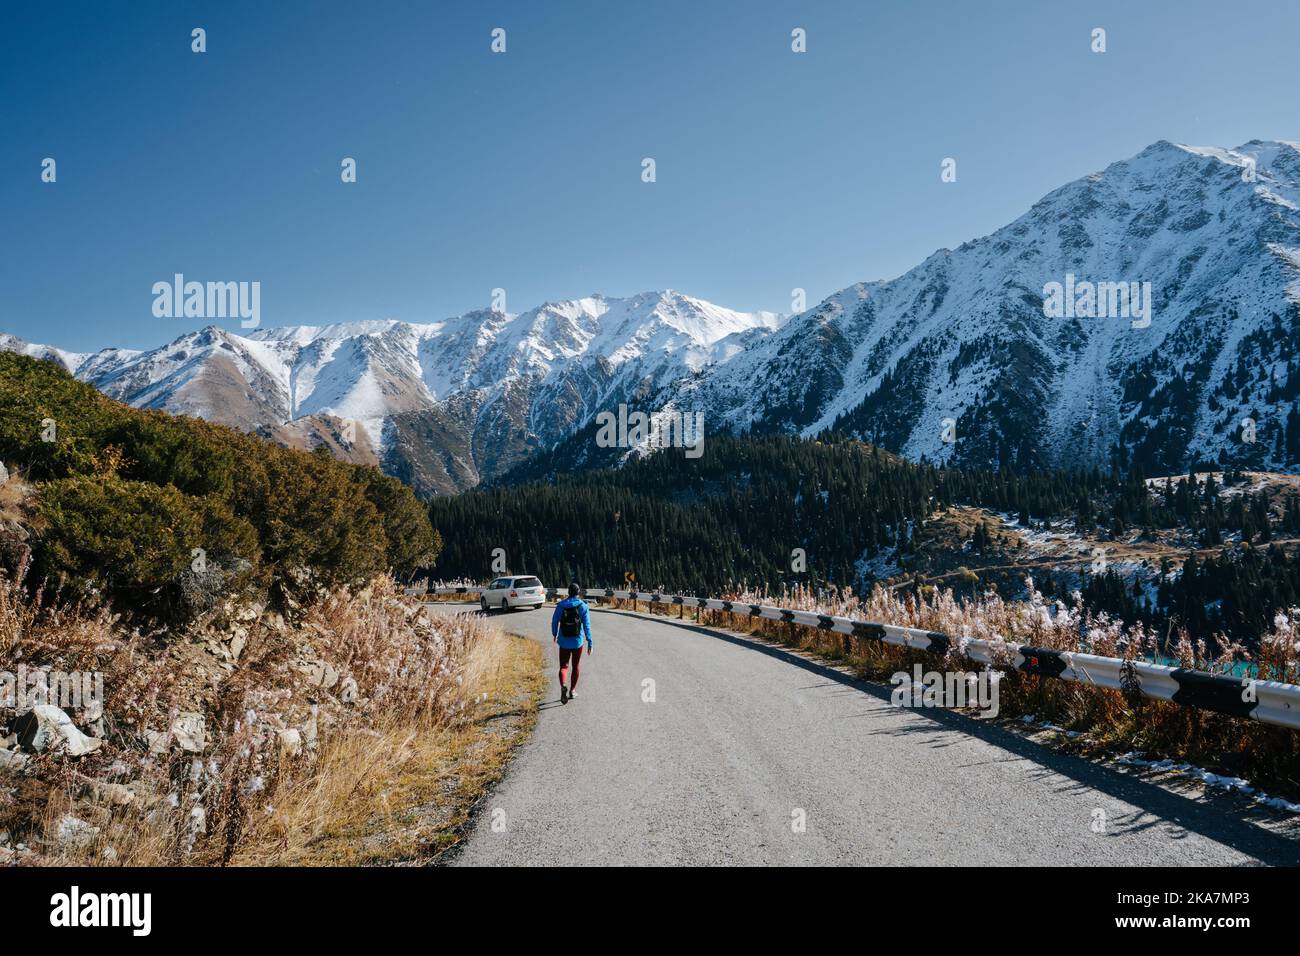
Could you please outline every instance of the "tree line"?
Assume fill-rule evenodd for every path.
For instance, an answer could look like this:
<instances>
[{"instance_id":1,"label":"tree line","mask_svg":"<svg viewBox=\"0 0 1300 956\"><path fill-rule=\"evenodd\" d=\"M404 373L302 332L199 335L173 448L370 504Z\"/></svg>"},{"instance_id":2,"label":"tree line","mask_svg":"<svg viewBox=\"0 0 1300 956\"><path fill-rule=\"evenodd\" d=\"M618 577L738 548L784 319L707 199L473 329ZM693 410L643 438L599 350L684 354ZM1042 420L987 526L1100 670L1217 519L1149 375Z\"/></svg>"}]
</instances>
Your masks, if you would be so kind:
<instances>
[{"instance_id":1,"label":"tree line","mask_svg":"<svg viewBox=\"0 0 1300 956\"><path fill-rule=\"evenodd\" d=\"M429 515L446 542L433 576L483 579L493 574L499 548L510 572L536 574L552 587L575 579L585 586L621 586L630 573L642 588L704 594L741 586L764 587L775 592L792 583L864 587L872 583L866 562L883 552L907 553L917 525L945 506L968 505L999 511L1026 528L1071 526L1104 539L1173 528L1190 529L1202 543L1220 543L1230 535L1261 545L1280 534L1300 533L1300 503L1293 495L1280 518L1271 517L1265 494L1234 489L1245 477L1230 470L1223 478L1188 476L1168 482L1154 493L1140 472L1122 474L1095 469L1024 474L1010 471L952 469L907 461L875 447L834 434L813 440L771 435L713 438L698 460L667 451L628 461L622 468L549 472L433 500ZM1275 608L1292 594L1270 576L1255 593L1261 607ZM1185 616L1195 628L1211 628L1214 621Z\"/></svg>"}]
</instances>

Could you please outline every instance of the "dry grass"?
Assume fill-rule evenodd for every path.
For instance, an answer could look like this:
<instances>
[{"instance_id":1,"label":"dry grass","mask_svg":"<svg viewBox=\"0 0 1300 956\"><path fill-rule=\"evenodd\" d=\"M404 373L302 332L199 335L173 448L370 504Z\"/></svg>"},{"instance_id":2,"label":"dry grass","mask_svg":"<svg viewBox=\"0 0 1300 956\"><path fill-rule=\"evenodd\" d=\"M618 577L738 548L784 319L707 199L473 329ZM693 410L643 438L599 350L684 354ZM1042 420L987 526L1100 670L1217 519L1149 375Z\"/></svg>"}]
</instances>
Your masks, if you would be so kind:
<instances>
[{"instance_id":1,"label":"dry grass","mask_svg":"<svg viewBox=\"0 0 1300 956\"><path fill-rule=\"evenodd\" d=\"M500 772L510 751L530 728L543 679L539 647L507 636L475 615L437 616L397 596L391 580L328 596L291 624L273 614L239 613L162 642L121 633L116 619L104 610L79 607L38 608L17 583L0 577L0 670L24 666L104 671L103 724L87 711L69 712L78 727L95 730L105 742L95 754L75 759L57 751L33 755L25 770L0 770L0 830L29 848L19 863L76 865L241 865L408 862L430 858L455 840L478 795ZM186 752L172 739L151 750L149 732L166 732L183 712L203 715L207 740L201 752ZM0 711L0 737L14 714ZM85 839L69 838L69 816Z\"/></svg>"},{"instance_id":2,"label":"dry grass","mask_svg":"<svg viewBox=\"0 0 1300 956\"><path fill-rule=\"evenodd\" d=\"M474 599L474 595L458 594L443 594L441 595L430 593L421 597L421 599L429 603L464 604L467 599Z\"/></svg>"},{"instance_id":3,"label":"dry grass","mask_svg":"<svg viewBox=\"0 0 1300 956\"><path fill-rule=\"evenodd\" d=\"M11 477L10 480L0 483L0 521L26 522L30 515L30 487L15 477Z\"/></svg>"},{"instance_id":4,"label":"dry grass","mask_svg":"<svg viewBox=\"0 0 1300 956\"><path fill-rule=\"evenodd\" d=\"M469 719L452 726L392 720L362 733L342 734L325 747L312 773L289 778L267 802L275 809L250 826L243 848L231 859L234 865L347 865L409 862L433 858L458 841L476 800L502 773L511 752L530 732L544 685L540 645L494 631L471 648L465 665L465 682L477 699Z\"/></svg>"},{"instance_id":5,"label":"dry grass","mask_svg":"<svg viewBox=\"0 0 1300 956\"><path fill-rule=\"evenodd\" d=\"M1011 670L1003 666L998 691L1002 719L1030 715L1084 736L1062 740L1062 745L1083 752L1141 751L1151 758L1183 760L1219 773L1243 777L1274 794L1294 801L1300 798L1300 733L1284 728ZM992 593L960 601L948 590L929 588L921 598L876 588L866 601L846 592L822 596L797 590L778 599L761 592L745 591L722 595L726 599L744 603L764 603L975 638L1002 638L1013 643L1132 659L1154 652L1156 635L1141 627L1129 627L1104 615L1089 615L1077 603L1050 614L1030 583L1028 601L1006 601ZM821 630L719 611L702 611L700 623L761 636L846 665L863 679L883 681L919 662L929 671L972 671L979 667L954 649L945 657ZM1300 684L1300 610L1279 617L1254 661L1262 678ZM1222 671L1246 654L1236 646L1215 659L1184 635L1179 645L1180 666ZM681 609L639 602L638 609L676 615Z\"/></svg>"}]
</instances>

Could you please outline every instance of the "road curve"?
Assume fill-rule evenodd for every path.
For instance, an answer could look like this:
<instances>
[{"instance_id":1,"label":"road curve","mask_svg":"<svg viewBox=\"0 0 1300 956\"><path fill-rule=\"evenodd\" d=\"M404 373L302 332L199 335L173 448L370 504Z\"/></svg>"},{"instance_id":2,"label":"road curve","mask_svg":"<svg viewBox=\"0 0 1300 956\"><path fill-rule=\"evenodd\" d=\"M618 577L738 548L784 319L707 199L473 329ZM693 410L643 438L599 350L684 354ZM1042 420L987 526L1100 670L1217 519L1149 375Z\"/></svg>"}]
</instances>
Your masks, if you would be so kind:
<instances>
[{"instance_id":1,"label":"road curve","mask_svg":"<svg viewBox=\"0 0 1300 956\"><path fill-rule=\"evenodd\" d=\"M451 854L455 865L809 865L1142 865L1300 864L1300 845L1231 797L1207 800L1178 793L1116 769L1053 751L1015 733L956 713L891 707L887 687L860 682L776 645L675 620L592 607L595 655L584 659L578 700L561 707L554 668L535 732L486 801L463 848ZM495 616L503 628L547 643L550 662L550 607ZM464 613L464 606L434 605L440 613ZM645 701L647 681L653 681L654 700Z\"/></svg>"}]
</instances>

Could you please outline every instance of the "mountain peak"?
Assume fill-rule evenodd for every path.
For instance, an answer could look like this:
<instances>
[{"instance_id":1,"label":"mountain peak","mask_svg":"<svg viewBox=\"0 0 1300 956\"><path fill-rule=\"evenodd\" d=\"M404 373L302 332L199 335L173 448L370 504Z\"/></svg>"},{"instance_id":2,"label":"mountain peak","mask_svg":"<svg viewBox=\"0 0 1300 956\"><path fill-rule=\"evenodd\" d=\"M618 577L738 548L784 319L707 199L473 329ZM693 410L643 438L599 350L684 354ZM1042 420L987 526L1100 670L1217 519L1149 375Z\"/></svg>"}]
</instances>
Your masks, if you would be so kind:
<instances>
[{"instance_id":1,"label":"mountain peak","mask_svg":"<svg viewBox=\"0 0 1300 956\"><path fill-rule=\"evenodd\" d=\"M1138 154L1055 189L1020 217L989 235L936 251L896 279L858 283L832 294L792 323L779 313L734 311L668 287L619 297L600 293L549 302L515 314L485 308L426 324L384 318L243 332L210 325L143 354L110 348L86 357L0 335L0 347L54 360L117 399L258 428L326 415L353 420L365 430L384 467L427 494L458 490L506 471L539 449L580 433L598 411L619 406L698 408L716 430L817 432L832 427L906 456L938 462L1015 467L1140 465L1149 473L1181 473L1198 464L1239 464L1258 469L1294 468L1300 439L1287 421L1300 392L1293 342L1300 340L1300 147L1289 141L1252 140L1233 149L1158 141ZM1109 290L1059 318L1046 307L1046 289L1075 281ZM1247 445L1232 430L1249 417L1260 439ZM954 422L955 442L944 438L943 422Z\"/></svg>"},{"instance_id":2,"label":"mountain peak","mask_svg":"<svg viewBox=\"0 0 1300 956\"><path fill-rule=\"evenodd\" d=\"M938 250L899 278L844 289L762 341L688 394L706 407L722 409L728 428L815 433L832 427L909 457L979 466L1143 466L1148 473L1176 473L1194 463L1237 463L1263 469L1296 468L1294 427L1287 425L1300 388L1291 346L1300 336L1300 152L1289 142L1252 141L1234 149L1190 146L1159 140L1134 156L1059 187L1010 224L952 250ZM1068 319L1050 317L1046 289L1075 283L1113 289L1110 299L1091 298ZM1244 444L1234 430L1247 417L1261 437ZM956 441L945 440L942 422L952 422Z\"/></svg>"}]
</instances>

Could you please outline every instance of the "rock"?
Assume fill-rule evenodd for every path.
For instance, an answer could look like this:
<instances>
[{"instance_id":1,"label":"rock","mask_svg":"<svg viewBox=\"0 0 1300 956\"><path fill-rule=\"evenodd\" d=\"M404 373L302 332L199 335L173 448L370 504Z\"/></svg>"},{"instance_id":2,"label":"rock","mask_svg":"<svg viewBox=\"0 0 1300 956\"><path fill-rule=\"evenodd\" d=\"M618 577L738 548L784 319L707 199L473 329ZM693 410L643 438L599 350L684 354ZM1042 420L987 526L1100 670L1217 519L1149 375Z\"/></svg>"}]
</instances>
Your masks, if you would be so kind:
<instances>
[{"instance_id":1,"label":"rock","mask_svg":"<svg viewBox=\"0 0 1300 956\"><path fill-rule=\"evenodd\" d=\"M303 747L302 736L299 730L295 728L290 728L280 731L278 735L281 756L295 757L300 755Z\"/></svg>"},{"instance_id":2,"label":"rock","mask_svg":"<svg viewBox=\"0 0 1300 956\"><path fill-rule=\"evenodd\" d=\"M195 753L202 752L205 746L205 725L203 715L195 713L183 713L176 717L171 726L171 734L178 746L186 752Z\"/></svg>"},{"instance_id":3,"label":"rock","mask_svg":"<svg viewBox=\"0 0 1300 956\"><path fill-rule=\"evenodd\" d=\"M2 461L0 461L0 484L6 483L9 479L9 473L6 467Z\"/></svg>"},{"instance_id":4,"label":"rock","mask_svg":"<svg viewBox=\"0 0 1300 956\"><path fill-rule=\"evenodd\" d=\"M125 806L131 804L135 799L135 790L125 785L95 780L90 780L87 785L96 799L103 800L118 806Z\"/></svg>"},{"instance_id":5,"label":"rock","mask_svg":"<svg viewBox=\"0 0 1300 956\"><path fill-rule=\"evenodd\" d=\"M348 676L343 680L340 692L340 699L342 703L349 705L353 705L357 702L359 689L356 681L352 676Z\"/></svg>"},{"instance_id":6,"label":"rock","mask_svg":"<svg viewBox=\"0 0 1300 956\"><path fill-rule=\"evenodd\" d=\"M249 636L247 628L242 626L237 626L232 628L232 632L229 644L229 650L233 659L237 661L245 646Z\"/></svg>"},{"instance_id":7,"label":"rock","mask_svg":"<svg viewBox=\"0 0 1300 956\"><path fill-rule=\"evenodd\" d=\"M337 670L328 662L321 660L304 660L296 662L295 667L306 679L311 685L328 689L333 687L338 683L339 677Z\"/></svg>"},{"instance_id":8,"label":"rock","mask_svg":"<svg viewBox=\"0 0 1300 956\"><path fill-rule=\"evenodd\" d=\"M0 748L0 769L21 770L26 766L30 758L25 754L7 749Z\"/></svg>"},{"instance_id":9,"label":"rock","mask_svg":"<svg viewBox=\"0 0 1300 956\"><path fill-rule=\"evenodd\" d=\"M70 717L56 706L43 704L20 716L14 722L14 730L17 734L20 746L25 750L40 752L63 745L70 756L79 757L97 751L104 741L83 735L73 723Z\"/></svg>"},{"instance_id":10,"label":"rock","mask_svg":"<svg viewBox=\"0 0 1300 956\"><path fill-rule=\"evenodd\" d=\"M91 699L85 705L82 712L82 716L92 736L98 738L103 738L105 734L103 707L102 701L97 699Z\"/></svg>"},{"instance_id":11,"label":"rock","mask_svg":"<svg viewBox=\"0 0 1300 956\"><path fill-rule=\"evenodd\" d=\"M65 847L85 847L91 845L100 832L100 828L71 815L66 815L59 821L56 837L58 844Z\"/></svg>"},{"instance_id":12,"label":"rock","mask_svg":"<svg viewBox=\"0 0 1300 956\"><path fill-rule=\"evenodd\" d=\"M318 734L319 708L317 704L311 704L310 709L311 715L302 729L302 734L304 745L308 750L313 751L317 748Z\"/></svg>"}]
</instances>

